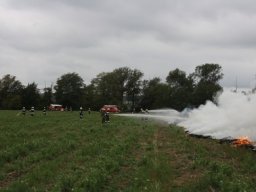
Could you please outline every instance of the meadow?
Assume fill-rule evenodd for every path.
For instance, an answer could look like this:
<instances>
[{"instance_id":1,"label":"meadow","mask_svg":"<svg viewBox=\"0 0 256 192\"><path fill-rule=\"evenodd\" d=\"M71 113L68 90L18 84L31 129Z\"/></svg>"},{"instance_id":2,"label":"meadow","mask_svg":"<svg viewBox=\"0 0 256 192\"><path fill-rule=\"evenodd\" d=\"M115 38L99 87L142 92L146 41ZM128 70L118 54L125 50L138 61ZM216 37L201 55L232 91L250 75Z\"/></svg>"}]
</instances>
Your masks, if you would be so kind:
<instances>
[{"instance_id":1,"label":"meadow","mask_svg":"<svg viewBox=\"0 0 256 192\"><path fill-rule=\"evenodd\" d=\"M74 191L127 191L131 192L150 191L154 192L171 191L256 191L256 153L245 148L236 148L216 140L191 137L185 133L183 129L174 125L169 125L151 120L136 119L111 115L110 123L102 124L100 115L97 111L85 115L81 121L78 112L48 112L45 117L40 111L33 117L28 115L24 116L17 111L0 111L0 191L17 191L21 192L38 191L61 191L65 192Z\"/></svg>"}]
</instances>

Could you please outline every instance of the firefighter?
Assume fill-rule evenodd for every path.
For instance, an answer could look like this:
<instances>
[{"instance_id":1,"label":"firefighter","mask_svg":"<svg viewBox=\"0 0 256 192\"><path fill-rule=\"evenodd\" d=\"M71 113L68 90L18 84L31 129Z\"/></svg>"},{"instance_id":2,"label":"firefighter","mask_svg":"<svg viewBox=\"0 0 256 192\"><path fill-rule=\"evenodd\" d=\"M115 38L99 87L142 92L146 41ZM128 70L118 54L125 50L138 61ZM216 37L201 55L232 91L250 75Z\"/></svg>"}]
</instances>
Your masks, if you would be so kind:
<instances>
[{"instance_id":1,"label":"firefighter","mask_svg":"<svg viewBox=\"0 0 256 192\"><path fill-rule=\"evenodd\" d=\"M109 112L106 112L105 115L105 122L109 123L110 121Z\"/></svg>"},{"instance_id":2,"label":"firefighter","mask_svg":"<svg viewBox=\"0 0 256 192\"><path fill-rule=\"evenodd\" d=\"M43 115L46 115L46 107L44 107L43 110Z\"/></svg>"},{"instance_id":3,"label":"firefighter","mask_svg":"<svg viewBox=\"0 0 256 192\"><path fill-rule=\"evenodd\" d=\"M105 123L106 121L105 114L105 112L106 114L105 109L101 109L103 110L100 110L101 117L102 119L102 123Z\"/></svg>"},{"instance_id":4,"label":"firefighter","mask_svg":"<svg viewBox=\"0 0 256 192\"><path fill-rule=\"evenodd\" d=\"M25 115L26 115L26 110L24 106L22 109L22 114Z\"/></svg>"},{"instance_id":5,"label":"firefighter","mask_svg":"<svg viewBox=\"0 0 256 192\"><path fill-rule=\"evenodd\" d=\"M79 112L80 116L80 119L84 118L83 117L83 109L81 105L80 110L80 114Z\"/></svg>"},{"instance_id":6,"label":"firefighter","mask_svg":"<svg viewBox=\"0 0 256 192\"><path fill-rule=\"evenodd\" d=\"M35 112L34 107L31 107L30 111L30 115L33 116L35 115Z\"/></svg>"}]
</instances>

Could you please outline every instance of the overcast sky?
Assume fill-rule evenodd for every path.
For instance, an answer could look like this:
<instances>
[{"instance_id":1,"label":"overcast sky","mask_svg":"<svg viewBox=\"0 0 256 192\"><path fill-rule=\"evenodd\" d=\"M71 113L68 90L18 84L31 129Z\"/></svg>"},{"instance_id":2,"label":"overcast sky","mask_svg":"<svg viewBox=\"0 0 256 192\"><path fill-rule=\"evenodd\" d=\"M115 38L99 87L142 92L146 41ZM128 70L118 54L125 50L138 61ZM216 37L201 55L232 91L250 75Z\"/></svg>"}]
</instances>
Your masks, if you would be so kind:
<instances>
[{"instance_id":1,"label":"overcast sky","mask_svg":"<svg viewBox=\"0 0 256 192\"><path fill-rule=\"evenodd\" d=\"M217 63L223 67L224 78L221 83L225 87L234 86L237 75L239 87L249 87L255 78L256 70L256 0L250 0L130 0L33 0L0 0L0 77L6 74L14 75L24 84L35 82L41 87L53 83L63 74L70 72L77 72L87 84L99 73L111 71L116 68L127 66L141 70L144 74L144 80L160 76L164 81L169 71L178 68L188 73L193 72L196 66L206 63Z\"/></svg>"}]
</instances>

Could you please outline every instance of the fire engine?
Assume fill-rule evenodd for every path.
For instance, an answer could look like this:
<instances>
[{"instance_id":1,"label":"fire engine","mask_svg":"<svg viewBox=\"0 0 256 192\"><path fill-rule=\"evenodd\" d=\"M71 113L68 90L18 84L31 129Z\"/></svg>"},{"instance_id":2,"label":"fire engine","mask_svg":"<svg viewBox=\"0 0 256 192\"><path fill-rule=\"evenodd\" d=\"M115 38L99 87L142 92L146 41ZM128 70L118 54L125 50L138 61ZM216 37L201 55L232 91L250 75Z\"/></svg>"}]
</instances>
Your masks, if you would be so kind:
<instances>
[{"instance_id":1,"label":"fire engine","mask_svg":"<svg viewBox=\"0 0 256 192\"><path fill-rule=\"evenodd\" d=\"M119 113L120 111L117 106L118 105L104 105L101 109L101 111L109 112L114 113Z\"/></svg>"},{"instance_id":2,"label":"fire engine","mask_svg":"<svg viewBox=\"0 0 256 192\"><path fill-rule=\"evenodd\" d=\"M47 108L51 111L64 111L64 109L62 105L58 104L49 104L51 105Z\"/></svg>"}]
</instances>

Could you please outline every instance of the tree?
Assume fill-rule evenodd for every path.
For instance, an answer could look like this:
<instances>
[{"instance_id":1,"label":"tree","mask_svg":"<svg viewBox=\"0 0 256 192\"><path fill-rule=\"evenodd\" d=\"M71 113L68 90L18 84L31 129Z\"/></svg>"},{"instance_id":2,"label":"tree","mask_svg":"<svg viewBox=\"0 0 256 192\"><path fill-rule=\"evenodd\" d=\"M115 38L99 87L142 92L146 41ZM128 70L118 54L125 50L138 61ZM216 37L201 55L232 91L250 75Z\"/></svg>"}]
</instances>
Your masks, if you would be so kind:
<instances>
[{"instance_id":1,"label":"tree","mask_svg":"<svg viewBox=\"0 0 256 192\"><path fill-rule=\"evenodd\" d=\"M140 103L140 106L145 109L155 109L160 108L167 107L169 96L169 88L166 83L161 83L161 82L160 78L154 78L151 80L144 80L142 84L142 95Z\"/></svg>"},{"instance_id":2,"label":"tree","mask_svg":"<svg viewBox=\"0 0 256 192\"><path fill-rule=\"evenodd\" d=\"M141 82L140 80L143 74L138 70L133 70L127 67L123 67L114 70L111 72L98 74L96 78L93 79L91 83L94 88L95 92L95 97L97 105L100 107L105 104L115 104L121 106L122 109L127 107L127 103L124 104L123 101L128 98L128 100L131 100L133 106L134 104L136 99L136 95L140 92L140 88ZM127 97L124 98L125 94Z\"/></svg>"},{"instance_id":3,"label":"tree","mask_svg":"<svg viewBox=\"0 0 256 192\"><path fill-rule=\"evenodd\" d=\"M180 88L188 85L189 81L187 77L186 78L186 74L185 72L180 70L181 69L176 69L174 70L169 72L168 76L166 77L166 81L170 87L175 88L173 87Z\"/></svg>"},{"instance_id":4,"label":"tree","mask_svg":"<svg viewBox=\"0 0 256 192\"><path fill-rule=\"evenodd\" d=\"M118 103L117 104L121 106L123 105L124 97L124 95L127 89L127 87L126 87L129 80L130 74L132 70L130 68L126 67L122 67L122 68L115 69L112 73L112 79L114 80L113 89L114 94L118 101Z\"/></svg>"},{"instance_id":5,"label":"tree","mask_svg":"<svg viewBox=\"0 0 256 192\"><path fill-rule=\"evenodd\" d=\"M23 87L20 81L16 80L16 77L9 74L6 74L0 81L0 108L5 109L17 109L21 108L21 96L20 96L23 89Z\"/></svg>"},{"instance_id":6,"label":"tree","mask_svg":"<svg viewBox=\"0 0 256 192\"><path fill-rule=\"evenodd\" d=\"M168 106L173 108L177 110L182 110L187 107L191 105L192 96L193 88L193 81L189 76L188 78L185 72L178 69L176 69L174 70L169 72L169 73L166 79L167 83L170 88L170 95L169 102Z\"/></svg>"},{"instance_id":7,"label":"tree","mask_svg":"<svg viewBox=\"0 0 256 192\"><path fill-rule=\"evenodd\" d=\"M143 73L140 71L136 69L132 70L129 73L128 81L126 85L126 90L128 98L130 97L132 102L132 109L134 108L136 103L139 100L135 97L140 93L141 89L141 82L142 84L141 78L143 77Z\"/></svg>"},{"instance_id":8,"label":"tree","mask_svg":"<svg viewBox=\"0 0 256 192\"><path fill-rule=\"evenodd\" d=\"M43 89L45 90L44 91L42 95L41 102L41 106L44 107L48 106L53 103L53 94L52 87L47 87Z\"/></svg>"},{"instance_id":9,"label":"tree","mask_svg":"<svg viewBox=\"0 0 256 192\"><path fill-rule=\"evenodd\" d=\"M207 100L214 101L214 98L217 93L217 92L222 91L222 87L219 84L219 82L223 77L222 69L220 65L216 64L209 64L207 63L196 67L195 71L191 76L194 80L195 84L193 96L193 103L195 106L199 106L200 104L204 104Z\"/></svg>"},{"instance_id":10,"label":"tree","mask_svg":"<svg viewBox=\"0 0 256 192\"><path fill-rule=\"evenodd\" d=\"M79 108L82 102L83 92L84 85L83 80L77 73L68 73L61 76L61 77L57 79L56 86L53 88L57 91L55 92L56 102L57 102L65 106L71 106L74 108Z\"/></svg>"},{"instance_id":11,"label":"tree","mask_svg":"<svg viewBox=\"0 0 256 192\"><path fill-rule=\"evenodd\" d=\"M103 72L99 74L91 81L91 85L94 91L94 100L96 108L98 108L98 109L102 107L102 105L107 104L111 104L112 100L112 92L110 88L111 84L113 84L112 82L111 73L109 73Z\"/></svg>"},{"instance_id":12,"label":"tree","mask_svg":"<svg viewBox=\"0 0 256 192\"><path fill-rule=\"evenodd\" d=\"M192 75L196 83L200 82L206 82L214 84L218 84L218 81L222 79L223 78L222 67L218 64L209 64L207 63L196 67L195 71Z\"/></svg>"},{"instance_id":13,"label":"tree","mask_svg":"<svg viewBox=\"0 0 256 192\"><path fill-rule=\"evenodd\" d=\"M40 93L37 87L37 84L33 82L34 83L29 84L23 89L22 94L22 105L27 108L33 107L32 106L37 108L40 107Z\"/></svg>"},{"instance_id":14,"label":"tree","mask_svg":"<svg viewBox=\"0 0 256 192\"><path fill-rule=\"evenodd\" d=\"M89 108L92 110L98 110L98 108L96 104L95 91L95 89L93 85L91 84L89 85L84 87L83 92L82 105L86 108L88 109Z\"/></svg>"}]
</instances>

